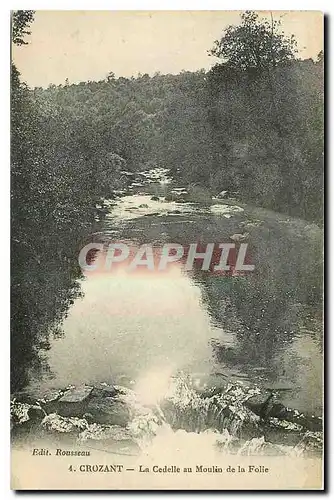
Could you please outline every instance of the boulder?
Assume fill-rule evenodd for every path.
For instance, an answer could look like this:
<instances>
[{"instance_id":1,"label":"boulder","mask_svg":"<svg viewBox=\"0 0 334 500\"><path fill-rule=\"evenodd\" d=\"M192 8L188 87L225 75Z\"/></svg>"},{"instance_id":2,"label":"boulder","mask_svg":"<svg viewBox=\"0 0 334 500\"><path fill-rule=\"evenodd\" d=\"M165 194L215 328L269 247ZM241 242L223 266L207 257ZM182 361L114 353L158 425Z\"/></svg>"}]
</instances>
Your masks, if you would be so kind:
<instances>
[{"instance_id":1,"label":"boulder","mask_svg":"<svg viewBox=\"0 0 334 500\"><path fill-rule=\"evenodd\" d=\"M265 418L270 411L272 404L273 395L271 391L267 390L255 395L250 398L244 403L246 407L252 411L257 415Z\"/></svg>"},{"instance_id":2,"label":"boulder","mask_svg":"<svg viewBox=\"0 0 334 500\"><path fill-rule=\"evenodd\" d=\"M38 401L44 404L51 401L55 401L61 397L65 393L67 389L42 389L37 387L33 387L16 393L13 396L16 401L30 404L34 404Z\"/></svg>"},{"instance_id":3,"label":"boulder","mask_svg":"<svg viewBox=\"0 0 334 500\"><path fill-rule=\"evenodd\" d=\"M62 416L81 416L86 410L88 401L91 396L94 387L84 385L76 388L72 388L65 392L63 396L56 402L57 413Z\"/></svg>"},{"instance_id":4,"label":"boulder","mask_svg":"<svg viewBox=\"0 0 334 500\"><path fill-rule=\"evenodd\" d=\"M110 425L118 425L124 427L128 424L130 417L130 413L128 408L126 404L119 400L111 397L92 397L88 402L86 406L86 413L88 413L93 421L99 424Z\"/></svg>"},{"instance_id":5,"label":"boulder","mask_svg":"<svg viewBox=\"0 0 334 500\"><path fill-rule=\"evenodd\" d=\"M132 433L126 428L115 425L109 427L105 426L102 427L94 423L94 426L90 426L79 434L78 440L82 442L87 442L97 450L107 451L112 453L116 453L122 455L139 455L140 449L133 437Z\"/></svg>"},{"instance_id":6,"label":"boulder","mask_svg":"<svg viewBox=\"0 0 334 500\"><path fill-rule=\"evenodd\" d=\"M112 385L104 383L99 383L101 384L94 385L94 387L91 393L92 398L93 397L113 397L115 396L120 392Z\"/></svg>"},{"instance_id":7,"label":"boulder","mask_svg":"<svg viewBox=\"0 0 334 500\"><path fill-rule=\"evenodd\" d=\"M45 411L39 406L38 405L34 405L29 408L28 413L29 421L30 421L32 425L39 425L42 421L46 415Z\"/></svg>"},{"instance_id":8,"label":"boulder","mask_svg":"<svg viewBox=\"0 0 334 500\"><path fill-rule=\"evenodd\" d=\"M231 235L230 238L231 240L236 242L239 243L243 241L248 238L249 234L250 233L246 232L242 234L238 233Z\"/></svg>"},{"instance_id":9,"label":"boulder","mask_svg":"<svg viewBox=\"0 0 334 500\"><path fill-rule=\"evenodd\" d=\"M217 195L217 198L225 198L227 195L228 191L226 190L222 191Z\"/></svg>"}]
</instances>

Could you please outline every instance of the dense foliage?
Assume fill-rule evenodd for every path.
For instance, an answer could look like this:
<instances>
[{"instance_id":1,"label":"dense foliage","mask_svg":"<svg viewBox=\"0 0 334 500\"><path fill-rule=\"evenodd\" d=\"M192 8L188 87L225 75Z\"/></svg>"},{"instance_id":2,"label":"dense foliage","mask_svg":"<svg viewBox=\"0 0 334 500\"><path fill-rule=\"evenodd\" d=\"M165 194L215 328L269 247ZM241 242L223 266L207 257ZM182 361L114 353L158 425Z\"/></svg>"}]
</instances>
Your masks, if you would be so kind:
<instances>
[{"instance_id":1,"label":"dense foliage","mask_svg":"<svg viewBox=\"0 0 334 500\"><path fill-rule=\"evenodd\" d=\"M40 353L47 347L50 333L57 333L56 327L81 289L75 280L82 275L77 262L78 252L90 231L96 217L96 205L103 196L111 196L112 190L117 184L117 173L122 167L124 160L108 151L100 149L99 136L93 122L88 126L87 121L82 119L78 106L66 106L66 94L63 102L58 95L47 95L42 104L33 92L21 81L19 71L12 65L11 94L11 381L13 389L19 389L27 383L29 372L47 368ZM20 10L13 19L14 34L26 33L27 23L34 13L27 14L26 10L21 17Z\"/></svg>"},{"instance_id":2,"label":"dense foliage","mask_svg":"<svg viewBox=\"0 0 334 500\"><path fill-rule=\"evenodd\" d=\"M79 154L84 150L95 154L95 164L103 160L109 151L114 151L127 161L130 170L141 170L153 165L170 168L182 183L207 186L213 195L224 189L237 192L242 200L319 222L322 216L323 162L323 66L321 61L304 60L273 68L270 73L239 70L223 64L215 65L211 71L185 72L178 75L142 75L130 79L122 78L39 89L35 89L33 97L42 110L50 109L68 121L68 126L83 136L83 145L73 144Z\"/></svg>"},{"instance_id":3,"label":"dense foliage","mask_svg":"<svg viewBox=\"0 0 334 500\"><path fill-rule=\"evenodd\" d=\"M211 54L220 58L231 67L243 70L254 68L267 71L271 68L283 64L293 59L297 50L297 44L294 35L287 37L281 29L281 21L273 19L271 14L271 21L264 19L260 19L257 13L253 11L245 11L241 16L241 24L237 26L231 25L226 28L220 40L215 41Z\"/></svg>"}]
</instances>

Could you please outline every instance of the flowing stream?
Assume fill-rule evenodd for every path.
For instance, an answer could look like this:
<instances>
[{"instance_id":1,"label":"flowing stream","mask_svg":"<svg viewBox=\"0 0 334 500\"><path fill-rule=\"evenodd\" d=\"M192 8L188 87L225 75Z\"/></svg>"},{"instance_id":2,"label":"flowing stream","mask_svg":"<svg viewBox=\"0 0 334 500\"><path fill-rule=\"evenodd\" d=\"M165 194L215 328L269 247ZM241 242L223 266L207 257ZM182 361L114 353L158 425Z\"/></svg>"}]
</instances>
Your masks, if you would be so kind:
<instances>
[{"instance_id":1,"label":"flowing stream","mask_svg":"<svg viewBox=\"0 0 334 500\"><path fill-rule=\"evenodd\" d=\"M310 415L322 415L322 377L321 262L322 232L316 225L261 209L218 200L206 203L184 202L185 188L179 186L162 171L154 171L134 180L128 194L121 193L116 202L105 200L108 212L101 222L97 221L93 240L104 243L125 241L135 249L147 242L159 249L165 243L179 243L185 245L198 242L230 242L233 234L246 234L255 268L253 274L242 277L220 276L198 270L187 272L180 266L173 266L169 272L132 273L121 267L113 272L87 273L82 283L83 296L75 301L62 325L64 336L53 340L47 356L52 375L37 383L45 389L106 382L128 388L142 405L152 408L159 404L170 388L171 380L176 381L185 376L191 376L191 383L202 391L232 383L278 392L284 405ZM168 439L171 444L176 434L175 443L180 448L180 440L189 440L184 426L180 430L164 425L158 439ZM187 431L195 435L194 447L200 446L201 434L205 432L206 440L217 439L207 430L194 426ZM232 428L222 441L230 443ZM147 421L156 422L152 416Z\"/></svg>"}]
</instances>

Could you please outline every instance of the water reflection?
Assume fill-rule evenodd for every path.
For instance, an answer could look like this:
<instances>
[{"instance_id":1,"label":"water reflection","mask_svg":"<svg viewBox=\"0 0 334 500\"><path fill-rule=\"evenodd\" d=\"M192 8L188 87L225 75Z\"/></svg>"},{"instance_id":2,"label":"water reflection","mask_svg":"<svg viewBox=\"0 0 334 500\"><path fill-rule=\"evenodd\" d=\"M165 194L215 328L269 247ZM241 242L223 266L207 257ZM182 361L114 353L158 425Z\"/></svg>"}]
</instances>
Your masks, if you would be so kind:
<instances>
[{"instance_id":1,"label":"water reflection","mask_svg":"<svg viewBox=\"0 0 334 500\"><path fill-rule=\"evenodd\" d=\"M256 272L244 277L225 277L197 271L186 274L177 267L173 267L170 274L156 274L151 277L129 274L120 269L118 273L90 276L83 283L83 298L77 299L63 324L64 337L53 342L49 355L49 365L55 377L46 383L54 386L126 379L128 383L157 378L157 373L171 373L181 369L200 374L221 374L224 380L234 377L258 383L281 391L283 402L304 412L321 413L322 388L321 319L322 270L321 261L322 234L318 227L301 221L288 219L267 211L255 215L251 210L234 211L229 218L201 204L200 209L176 213L165 212L157 214L151 211L149 216L129 217L122 223L115 224L112 214L106 219L94 239L106 243L124 238L136 245L151 243L159 246L168 242L186 245L190 243L228 242L231 235L247 229L249 233L249 246ZM136 196L127 201L133 215L136 201Z\"/></svg>"},{"instance_id":2,"label":"water reflection","mask_svg":"<svg viewBox=\"0 0 334 500\"><path fill-rule=\"evenodd\" d=\"M321 337L322 326L320 315L322 270L321 265L321 238L320 232L316 235L313 227L310 235L309 227L298 222L294 230L278 221L271 220L251 232L251 250L256 268L255 272L245 277L222 278L202 273L196 275L196 280L202 288L207 307L214 322L226 330L236 333L234 346L228 346L218 340L213 342L214 351L219 362L245 370L269 388L280 390L286 404L293 405L306 412L311 411L321 413L322 387ZM306 327L310 328L310 333L305 333Z\"/></svg>"},{"instance_id":3,"label":"water reflection","mask_svg":"<svg viewBox=\"0 0 334 500\"><path fill-rule=\"evenodd\" d=\"M191 281L174 267L172 275L157 275L153 277L129 274L124 271L114 274L93 276L86 281L83 288L84 296L81 300L76 301L63 325L65 334L63 338L55 342L50 353L49 362L58 384L63 385L70 383L91 383L114 379L122 375L134 380L155 369L176 371L182 369L207 372L210 368L211 351L209 341L213 333L207 311L200 306L200 291Z\"/></svg>"}]
</instances>

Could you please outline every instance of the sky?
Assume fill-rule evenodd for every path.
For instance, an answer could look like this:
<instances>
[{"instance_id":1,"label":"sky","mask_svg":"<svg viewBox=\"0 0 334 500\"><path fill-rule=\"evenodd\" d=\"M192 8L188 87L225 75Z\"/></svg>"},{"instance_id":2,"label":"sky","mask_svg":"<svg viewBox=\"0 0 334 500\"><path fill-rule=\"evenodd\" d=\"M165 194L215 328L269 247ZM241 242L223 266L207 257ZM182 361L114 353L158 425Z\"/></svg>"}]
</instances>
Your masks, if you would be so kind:
<instances>
[{"instance_id":1,"label":"sky","mask_svg":"<svg viewBox=\"0 0 334 500\"><path fill-rule=\"evenodd\" d=\"M202 68L209 69L218 59L209 56L207 52L229 24L240 24L240 11L66 11L40 11L36 12L34 22L31 27L31 35L26 39L30 45L13 48L12 56L25 82L32 87L38 86L46 87L50 84L63 84L68 77L70 83L91 80L103 80L111 70L117 77L122 76L128 77L146 73L152 75L156 72L176 74L183 70L193 71ZM295 34L298 44L300 58L315 58L323 46L322 31L322 14L316 11L273 11L274 19L281 19L282 28L287 35ZM270 17L269 11L260 13L262 17Z\"/></svg>"}]
</instances>

